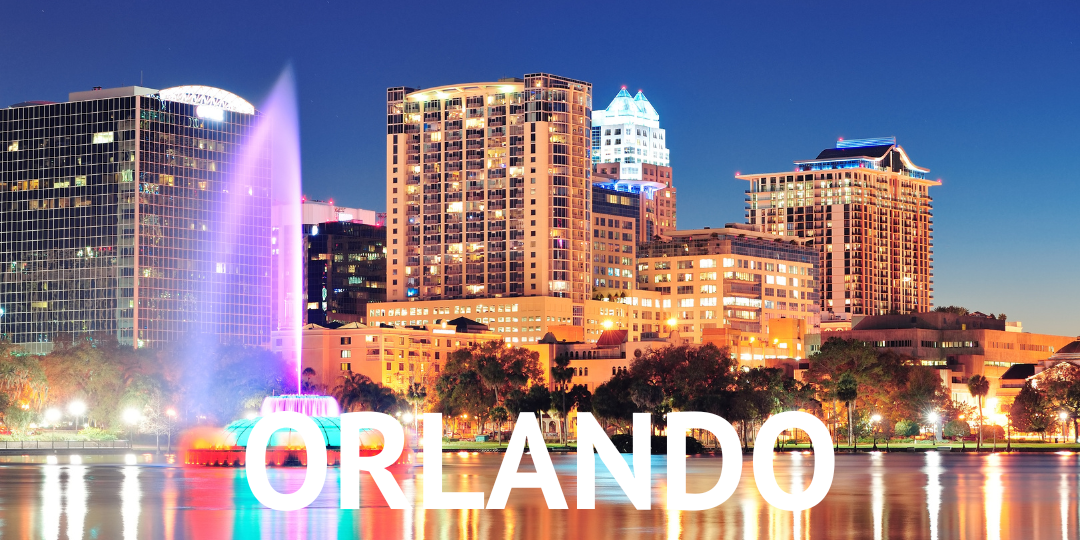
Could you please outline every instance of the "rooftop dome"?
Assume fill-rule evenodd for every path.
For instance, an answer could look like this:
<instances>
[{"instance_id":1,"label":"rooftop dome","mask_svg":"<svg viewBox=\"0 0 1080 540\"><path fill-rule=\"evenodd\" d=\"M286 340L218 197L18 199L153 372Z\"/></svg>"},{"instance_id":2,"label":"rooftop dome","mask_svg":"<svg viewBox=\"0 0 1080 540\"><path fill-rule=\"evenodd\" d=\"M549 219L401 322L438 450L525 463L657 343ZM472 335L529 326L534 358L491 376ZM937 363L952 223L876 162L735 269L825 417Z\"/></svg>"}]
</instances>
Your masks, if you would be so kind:
<instances>
[{"instance_id":1,"label":"rooftop dome","mask_svg":"<svg viewBox=\"0 0 1080 540\"><path fill-rule=\"evenodd\" d=\"M1071 359L1080 359L1080 339L1073 341L1059 349L1055 354L1050 357L1052 359L1058 359L1062 360Z\"/></svg>"}]
</instances>

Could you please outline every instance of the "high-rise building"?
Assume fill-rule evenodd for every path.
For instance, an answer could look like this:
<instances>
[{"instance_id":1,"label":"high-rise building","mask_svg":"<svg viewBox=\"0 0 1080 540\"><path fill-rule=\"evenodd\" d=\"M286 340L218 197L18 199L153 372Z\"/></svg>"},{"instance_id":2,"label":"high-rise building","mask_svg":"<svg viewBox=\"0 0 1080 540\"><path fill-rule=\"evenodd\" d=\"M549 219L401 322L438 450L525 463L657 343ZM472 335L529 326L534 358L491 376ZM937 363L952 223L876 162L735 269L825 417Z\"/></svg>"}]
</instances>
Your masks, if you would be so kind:
<instances>
[{"instance_id":1,"label":"high-rise building","mask_svg":"<svg viewBox=\"0 0 1080 540\"><path fill-rule=\"evenodd\" d=\"M84 336L114 336L123 344L154 347L192 332L216 334L226 341L251 345L267 345L270 331L270 232L269 153L247 144L260 118L251 104L227 91L200 85L159 90L131 87L73 92L66 103L30 102L0 110L0 336L36 352L48 352L54 342Z\"/></svg>"},{"instance_id":2,"label":"high-rise building","mask_svg":"<svg viewBox=\"0 0 1080 540\"><path fill-rule=\"evenodd\" d=\"M819 250L823 261L820 288L822 310L836 314L873 315L930 311L933 302L932 243L932 209L929 188L941 183L927 178L928 170L915 165L893 137L886 138L838 141L836 147L824 150L814 159L795 162L795 172L736 175L750 184L747 197L747 222L770 234L804 239Z\"/></svg>"},{"instance_id":3,"label":"high-rise building","mask_svg":"<svg viewBox=\"0 0 1080 540\"><path fill-rule=\"evenodd\" d=\"M819 255L816 248L797 238L781 240L770 234L758 232L748 225L729 224L724 228L677 231L641 246L638 255L638 285L642 289L660 292L661 309L652 323L658 331L673 329L692 342L714 341L740 351L740 360L763 360L773 357L805 357L801 337L815 323L819 313L818 296Z\"/></svg>"},{"instance_id":4,"label":"high-rise building","mask_svg":"<svg viewBox=\"0 0 1080 540\"><path fill-rule=\"evenodd\" d=\"M613 294L634 288L635 254L637 245L676 229L676 191L672 183L665 129L659 128L659 116L641 91L632 97L623 87L607 108L594 111L592 128L593 168L592 206L593 212L593 288L596 296Z\"/></svg>"},{"instance_id":5,"label":"high-rise building","mask_svg":"<svg viewBox=\"0 0 1080 540\"><path fill-rule=\"evenodd\" d=\"M642 179L642 169L634 164L646 163L664 167L669 166L669 153L666 147L666 131L659 126L659 115L641 91L631 97L624 86L606 109L595 110L592 119L592 135L593 163L623 163L622 177L626 179Z\"/></svg>"},{"instance_id":6,"label":"high-rise building","mask_svg":"<svg viewBox=\"0 0 1080 540\"><path fill-rule=\"evenodd\" d=\"M569 298L577 304L592 295L590 220L591 163L590 152L591 84L550 74L537 73L516 79L442 86L420 90L402 87L388 89L387 162L388 300L476 298L507 296L548 296Z\"/></svg>"},{"instance_id":7,"label":"high-rise building","mask_svg":"<svg viewBox=\"0 0 1080 540\"><path fill-rule=\"evenodd\" d=\"M367 322L367 306L369 302L384 302L386 297L386 227L347 221L331 221L326 223L303 226L307 256L305 264L307 303L307 322L322 325L332 322Z\"/></svg>"},{"instance_id":8,"label":"high-rise building","mask_svg":"<svg viewBox=\"0 0 1080 540\"><path fill-rule=\"evenodd\" d=\"M618 206L620 200L634 200L631 204L637 211L637 242L641 243L676 229L676 191L673 185L669 151L666 146L666 132L659 125L659 115L640 90L633 98L623 87L606 109L594 110L592 123L593 189L594 211L599 212L607 209L598 207L605 201Z\"/></svg>"}]
</instances>

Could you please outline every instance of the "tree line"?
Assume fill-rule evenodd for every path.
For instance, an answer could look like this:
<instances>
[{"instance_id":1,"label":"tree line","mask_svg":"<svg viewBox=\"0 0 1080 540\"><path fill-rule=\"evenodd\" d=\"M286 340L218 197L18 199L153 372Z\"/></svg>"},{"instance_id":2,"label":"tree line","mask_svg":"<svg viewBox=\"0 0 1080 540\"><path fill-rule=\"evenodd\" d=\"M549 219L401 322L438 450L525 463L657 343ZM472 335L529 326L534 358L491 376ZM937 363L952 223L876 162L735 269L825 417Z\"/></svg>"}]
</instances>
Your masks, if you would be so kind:
<instances>
[{"instance_id":1,"label":"tree line","mask_svg":"<svg viewBox=\"0 0 1080 540\"><path fill-rule=\"evenodd\" d=\"M296 391L296 374L290 364L278 354L260 348L221 344L213 336L192 336L183 342L160 349L137 349L120 344L112 337L97 339L81 338L57 342L50 353L43 356L27 354L20 346L0 340L0 413L9 429L16 433L25 432L32 423L41 424L48 409L55 409L63 413L62 423L70 424L75 419L68 411L73 402L82 402L86 409L78 423L109 430L128 429L123 413L130 409L138 410L140 422L150 433L161 429L165 423L222 425L249 412L258 411L264 396Z\"/></svg>"}]
</instances>

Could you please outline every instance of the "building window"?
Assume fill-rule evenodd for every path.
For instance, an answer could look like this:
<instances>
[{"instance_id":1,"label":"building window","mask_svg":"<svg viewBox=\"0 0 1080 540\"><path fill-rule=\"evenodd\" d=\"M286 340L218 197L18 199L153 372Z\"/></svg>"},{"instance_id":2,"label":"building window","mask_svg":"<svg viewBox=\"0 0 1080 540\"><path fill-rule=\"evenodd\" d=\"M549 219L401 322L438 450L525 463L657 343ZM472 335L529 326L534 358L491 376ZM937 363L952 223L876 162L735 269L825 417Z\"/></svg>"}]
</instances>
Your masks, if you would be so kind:
<instances>
[{"instance_id":1,"label":"building window","mask_svg":"<svg viewBox=\"0 0 1080 540\"><path fill-rule=\"evenodd\" d=\"M341 371L351 371L351 363L347 362L344 362L340 364Z\"/></svg>"},{"instance_id":2,"label":"building window","mask_svg":"<svg viewBox=\"0 0 1080 540\"><path fill-rule=\"evenodd\" d=\"M342 350L340 356L342 358L351 358L351 350Z\"/></svg>"},{"instance_id":3,"label":"building window","mask_svg":"<svg viewBox=\"0 0 1080 540\"><path fill-rule=\"evenodd\" d=\"M343 345L351 345L351 337L341 337L340 340L340 344Z\"/></svg>"}]
</instances>

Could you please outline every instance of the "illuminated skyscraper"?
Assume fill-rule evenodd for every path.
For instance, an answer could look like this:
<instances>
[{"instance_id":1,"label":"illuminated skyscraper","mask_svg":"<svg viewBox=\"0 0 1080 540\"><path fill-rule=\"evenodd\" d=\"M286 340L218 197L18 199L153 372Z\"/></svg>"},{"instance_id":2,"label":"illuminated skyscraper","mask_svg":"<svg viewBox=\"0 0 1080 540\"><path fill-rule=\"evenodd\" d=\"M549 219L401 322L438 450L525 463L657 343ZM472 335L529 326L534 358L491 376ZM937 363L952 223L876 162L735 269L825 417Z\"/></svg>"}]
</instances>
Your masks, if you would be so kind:
<instances>
[{"instance_id":1,"label":"illuminated skyscraper","mask_svg":"<svg viewBox=\"0 0 1080 540\"><path fill-rule=\"evenodd\" d=\"M592 128L593 168L593 285L599 295L634 288L635 247L676 229L676 191L673 185L665 132L659 125L659 115L641 91L632 97L623 87L606 109L594 111Z\"/></svg>"},{"instance_id":2,"label":"illuminated skyscraper","mask_svg":"<svg viewBox=\"0 0 1080 540\"><path fill-rule=\"evenodd\" d=\"M135 346L157 346L192 333L218 334L223 341L252 345L268 345L270 326L270 233L269 160L265 152L245 147L259 118L252 105L235 95L217 88L189 86L160 90L130 87L71 93L67 103L31 102L0 109L0 336L36 352L47 352L55 341L112 335L122 343Z\"/></svg>"},{"instance_id":3,"label":"illuminated skyscraper","mask_svg":"<svg viewBox=\"0 0 1080 540\"><path fill-rule=\"evenodd\" d=\"M823 150L815 159L798 161L794 172L736 175L750 183L747 199L747 221L767 233L808 239L806 244L817 246L821 254L821 311L837 314L873 315L930 311L933 299L932 260L932 209L929 187L942 184L925 176L928 170L914 165L903 149L891 138L838 141L835 148Z\"/></svg>"},{"instance_id":4,"label":"illuminated skyscraper","mask_svg":"<svg viewBox=\"0 0 1080 540\"><path fill-rule=\"evenodd\" d=\"M539 72L517 79L443 86L421 90L399 87L388 89L387 162L388 300L468 298L533 295L566 297L580 303L591 295L590 191L591 183L589 135L592 87L589 83Z\"/></svg>"}]
</instances>

